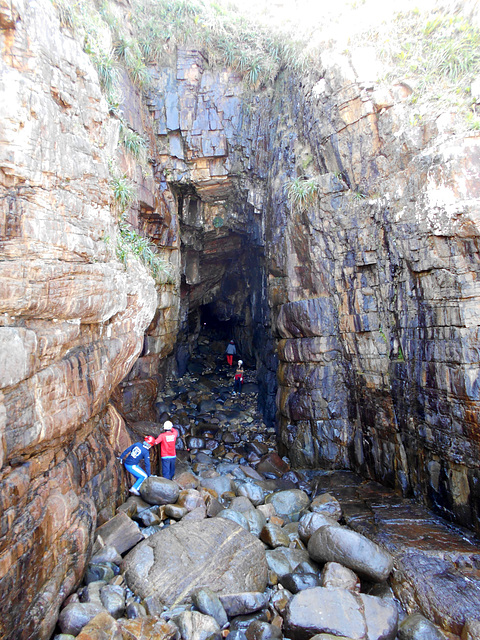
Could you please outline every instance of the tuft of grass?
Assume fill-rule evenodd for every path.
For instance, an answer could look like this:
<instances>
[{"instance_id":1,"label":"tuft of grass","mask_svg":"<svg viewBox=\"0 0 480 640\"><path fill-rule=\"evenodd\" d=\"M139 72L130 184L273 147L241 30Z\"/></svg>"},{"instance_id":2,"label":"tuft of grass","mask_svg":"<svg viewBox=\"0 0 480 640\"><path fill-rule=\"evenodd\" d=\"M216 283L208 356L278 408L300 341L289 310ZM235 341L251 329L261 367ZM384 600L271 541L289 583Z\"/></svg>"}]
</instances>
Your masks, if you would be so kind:
<instances>
[{"instance_id":1,"label":"tuft of grass","mask_svg":"<svg viewBox=\"0 0 480 640\"><path fill-rule=\"evenodd\" d=\"M174 283L174 278L171 265L163 257L158 254L156 245L150 239L140 235L131 225L123 219L119 226L119 235L117 241L116 254L118 259L126 266L128 265L128 258L132 255L139 259L150 271L157 283Z\"/></svg>"},{"instance_id":2,"label":"tuft of grass","mask_svg":"<svg viewBox=\"0 0 480 640\"><path fill-rule=\"evenodd\" d=\"M75 13L74 9L70 3L66 0L52 0L52 4L57 10L61 25L70 29L73 30L75 29Z\"/></svg>"},{"instance_id":3,"label":"tuft of grass","mask_svg":"<svg viewBox=\"0 0 480 640\"><path fill-rule=\"evenodd\" d=\"M133 205L136 200L137 195L135 186L128 178L125 174L122 176L115 175L111 177L110 185L115 203L120 213L125 212L129 207Z\"/></svg>"},{"instance_id":4,"label":"tuft of grass","mask_svg":"<svg viewBox=\"0 0 480 640\"><path fill-rule=\"evenodd\" d=\"M320 191L318 180L315 178L298 177L288 181L285 185L287 199L292 209L303 211L314 204L317 200Z\"/></svg>"},{"instance_id":5,"label":"tuft of grass","mask_svg":"<svg viewBox=\"0 0 480 640\"><path fill-rule=\"evenodd\" d=\"M145 167L147 163L147 153L148 147L145 138L128 127L125 122L121 121L120 128L120 140L125 149L129 153L140 163L142 167Z\"/></svg>"}]
</instances>

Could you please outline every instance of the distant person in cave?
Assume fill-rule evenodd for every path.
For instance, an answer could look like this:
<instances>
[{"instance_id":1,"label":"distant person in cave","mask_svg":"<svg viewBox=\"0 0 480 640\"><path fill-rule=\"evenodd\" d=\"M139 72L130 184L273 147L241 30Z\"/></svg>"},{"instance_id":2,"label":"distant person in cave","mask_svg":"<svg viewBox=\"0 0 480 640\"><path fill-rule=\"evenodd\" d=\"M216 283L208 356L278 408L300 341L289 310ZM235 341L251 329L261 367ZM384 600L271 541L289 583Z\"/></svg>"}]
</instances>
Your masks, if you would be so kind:
<instances>
[{"instance_id":1,"label":"distant person in cave","mask_svg":"<svg viewBox=\"0 0 480 640\"><path fill-rule=\"evenodd\" d=\"M239 359L237 368L234 377L234 394L238 393L241 394L244 377L243 361Z\"/></svg>"},{"instance_id":2,"label":"distant person in cave","mask_svg":"<svg viewBox=\"0 0 480 640\"><path fill-rule=\"evenodd\" d=\"M155 444L160 444L161 450L162 474L164 478L171 480L175 473L176 451L176 441L179 434L177 430L173 426L171 421L167 420L163 425L164 431L155 439Z\"/></svg>"},{"instance_id":3,"label":"distant person in cave","mask_svg":"<svg viewBox=\"0 0 480 640\"><path fill-rule=\"evenodd\" d=\"M225 352L226 354L227 362L230 367L233 366L233 356L236 355L236 348L234 342L234 340L231 340L227 347Z\"/></svg>"},{"instance_id":4,"label":"distant person in cave","mask_svg":"<svg viewBox=\"0 0 480 640\"><path fill-rule=\"evenodd\" d=\"M129 490L133 495L140 495L139 490L141 485L147 477L151 476L150 457L149 450L156 442L155 437L146 435L143 442L136 442L123 451L119 458L120 462L124 465L128 472L138 479ZM145 471L139 466L143 459L145 466Z\"/></svg>"}]
</instances>

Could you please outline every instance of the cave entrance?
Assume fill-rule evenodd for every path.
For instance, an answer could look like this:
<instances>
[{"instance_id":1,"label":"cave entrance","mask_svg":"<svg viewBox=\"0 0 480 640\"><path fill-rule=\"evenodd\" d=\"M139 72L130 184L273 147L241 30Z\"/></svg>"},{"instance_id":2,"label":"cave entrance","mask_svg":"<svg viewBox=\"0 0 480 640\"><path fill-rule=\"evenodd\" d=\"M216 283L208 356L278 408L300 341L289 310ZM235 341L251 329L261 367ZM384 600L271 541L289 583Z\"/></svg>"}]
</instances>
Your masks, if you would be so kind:
<instances>
[{"instance_id":1,"label":"cave entrance","mask_svg":"<svg viewBox=\"0 0 480 640\"><path fill-rule=\"evenodd\" d=\"M231 339L235 340L235 328L236 324L233 319L221 319L216 315L214 305L212 304L208 304L200 307L200 330L201 334L208 334L213 339L219 341L224 341L226 345Z\"/></svg>"}]
</instances>

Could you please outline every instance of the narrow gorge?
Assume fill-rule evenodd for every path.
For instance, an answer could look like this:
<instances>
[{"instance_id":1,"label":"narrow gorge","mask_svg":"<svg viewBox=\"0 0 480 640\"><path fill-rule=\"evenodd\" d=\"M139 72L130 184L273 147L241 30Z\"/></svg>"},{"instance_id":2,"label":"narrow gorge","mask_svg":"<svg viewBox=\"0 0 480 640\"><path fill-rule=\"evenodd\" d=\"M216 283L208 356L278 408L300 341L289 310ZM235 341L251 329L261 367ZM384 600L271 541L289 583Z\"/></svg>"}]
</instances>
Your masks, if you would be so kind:
<instances>
[{"instance_id":1,"label":"narrow gorge","mask_svg":"<svg viewBox=\"0 0 480 640\"><path fill-rule=\"evenodd\" d=\"M414 84L398 74L378 82L369 46L357 40L344 52L325 46L302 68L280 63L267 80L232 63L220 63L207 47L166 37L161 52L134 67L126 65L125 42L134 42L136 2L125 0L71 3L46 0L0 0L0 520L0 637L10 640L50 639L63 601L78 587L88 565L97 528L110 520L129 492L116 456L142 434L140 424L160 421L158 401L167 386L187 373L202 335L209 331L226 343L233 337L249 371L255 371L259 410L267 429L274 430L278 451L297 469L353 472L427 508L454 525L480 535L480 290L477 279L480 268L480 134L476 127L459 130L453 106L418 116ZM480 29L480 15L474 3L463 2L469 20ZM118 61L109 67L107 54L116 49ZM124 33L123 59L115 38Z\"/></svg>"}]
</instances>

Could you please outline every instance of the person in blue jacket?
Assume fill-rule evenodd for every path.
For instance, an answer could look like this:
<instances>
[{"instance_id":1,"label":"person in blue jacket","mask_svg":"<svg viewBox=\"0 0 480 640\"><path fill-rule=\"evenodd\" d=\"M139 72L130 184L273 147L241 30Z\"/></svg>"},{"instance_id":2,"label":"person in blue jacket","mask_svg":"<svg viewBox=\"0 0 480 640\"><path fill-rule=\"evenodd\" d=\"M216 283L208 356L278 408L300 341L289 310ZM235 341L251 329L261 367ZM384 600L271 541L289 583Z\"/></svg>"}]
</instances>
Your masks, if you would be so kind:
<instances>
[{"instance_id":1,"label":"person in blue jacket","mask_svg":"<svg viewBox=\"0 0 480 640\"><path fill-rule=\"evenodd\" d=\"M146 435L143 442L136 442L123 451L119 458L120 461L131 474L137 478L136 481L129 491L135 495L139 495L139 489L144 480L151 475L150 458L149 450L156 442L155 437ZM139 466L143 458L146 472Z\"/></svg>"}]
</instances>

